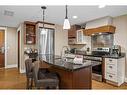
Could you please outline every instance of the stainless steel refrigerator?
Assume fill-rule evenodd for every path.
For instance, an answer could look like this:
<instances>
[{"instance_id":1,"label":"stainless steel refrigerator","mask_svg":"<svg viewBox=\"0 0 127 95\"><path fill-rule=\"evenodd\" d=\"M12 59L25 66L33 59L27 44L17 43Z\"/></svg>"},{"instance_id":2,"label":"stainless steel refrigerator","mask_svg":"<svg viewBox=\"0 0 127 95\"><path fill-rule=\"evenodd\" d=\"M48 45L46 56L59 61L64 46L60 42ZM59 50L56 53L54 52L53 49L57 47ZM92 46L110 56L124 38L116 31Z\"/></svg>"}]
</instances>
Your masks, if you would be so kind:
<instances>
[{"instance_id":1,"label":"stainless steel refrigerator","mask_svg":"<svg viewBox=\"0 0 127 95\"><path fill-rule=\"evenodd\" d=\"M39 54L54 54L54 34L55 30L53 29L44 29L46 30L43 34L43 30L41 27L39 30Z\"/></svg>"}]
</instances>

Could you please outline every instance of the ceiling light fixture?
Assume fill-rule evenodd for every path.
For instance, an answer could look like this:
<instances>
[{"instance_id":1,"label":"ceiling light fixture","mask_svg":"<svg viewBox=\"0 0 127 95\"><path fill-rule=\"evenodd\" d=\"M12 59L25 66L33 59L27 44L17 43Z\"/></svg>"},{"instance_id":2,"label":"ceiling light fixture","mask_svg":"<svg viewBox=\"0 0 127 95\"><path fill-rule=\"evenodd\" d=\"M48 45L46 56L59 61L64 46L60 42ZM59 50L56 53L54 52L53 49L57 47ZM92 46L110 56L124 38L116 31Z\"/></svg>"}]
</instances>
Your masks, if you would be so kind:
<instances>
[{"instance_id":1,"label":"ceiling light fixture","mask_svg":"<svg viewBox=\"0 0 127 95\"><path fill-rule=\"evenodd\" d=\"M70 25L67 15L68 11L67 10L67 4L66 6L66 15L64 21L63 29L70 29Z\"/></svg>"},{"instance_id":2,"label":"ceiling light fixture","mask_svg":"<svg viewBox=\"0 0 127 95\"><path fill-rule=\"evenodd\" d=\"M44 26L45 21L44 23L45 17L45 12L46 6L43 6L41 7L43 11L43 29L42 27L41 35L45 34L46 32L46 30Z\"/></svg>"},{"instance_id":3,"label":"ceiling light fixture","mask_svg":"<svg viewBox=\"0 0 127 95\"><path fill-rule=\"evenodd\" d=\"M78 17L77 16L73 16L73 19L77 19Z\"/></svg>"}]
</instances>

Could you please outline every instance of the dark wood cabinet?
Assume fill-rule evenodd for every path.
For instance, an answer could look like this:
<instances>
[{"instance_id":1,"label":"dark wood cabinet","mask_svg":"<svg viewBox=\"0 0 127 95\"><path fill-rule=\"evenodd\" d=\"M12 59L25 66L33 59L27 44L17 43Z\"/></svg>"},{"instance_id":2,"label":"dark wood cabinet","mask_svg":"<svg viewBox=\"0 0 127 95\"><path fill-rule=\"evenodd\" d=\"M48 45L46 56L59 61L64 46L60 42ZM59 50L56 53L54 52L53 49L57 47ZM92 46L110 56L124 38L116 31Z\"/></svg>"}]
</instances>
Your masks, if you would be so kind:
<instances>
[{"instance_id":1,"label":"dark wood cabinet","mask_svg":"<svg viewBox=\"0 0 127 95\"><path fill-rule=\"evenodd\" d=\"M77 35L76 32L78 30L82 27L78 25L72 25L70 29L68 31L68 38L76 38Z\"/></svg>"},{"instance_id":2,"label":"dark wood cabinet","mask_svg":"<svg viewBox=\"0 0 127 95\"><path fill-rule=\"evenodd\" d=\"M34 44L36 43L36 26L34 22L30 22L26 21L25 20L24 25L25 39L25 44L31 44L29 45Z\"/></svg>"},{"instance_id":3,"label":"dark wood cabinet","mask_svg":"<svg viewBox=\"0 0 127 95\"><path fill-rule=\"evenodd\" d=\"M91 66L87 66L87 67L72 71L69 71L65 69L57 67L57 66L49 64L43 61L44 62L40 63L41 68L48 68L49 71L58 73L60 79L59 88L62 89L91 89L92 87L92 68Z\"/></svg>"}]
</instances>

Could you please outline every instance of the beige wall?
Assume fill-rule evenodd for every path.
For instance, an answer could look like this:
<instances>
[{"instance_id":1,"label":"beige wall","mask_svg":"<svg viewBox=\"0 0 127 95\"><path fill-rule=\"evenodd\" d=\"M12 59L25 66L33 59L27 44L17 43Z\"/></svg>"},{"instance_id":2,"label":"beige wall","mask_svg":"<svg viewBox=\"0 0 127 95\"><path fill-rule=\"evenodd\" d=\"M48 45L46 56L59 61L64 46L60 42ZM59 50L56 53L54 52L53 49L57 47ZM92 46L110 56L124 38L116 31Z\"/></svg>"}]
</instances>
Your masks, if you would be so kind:
<instances>
[{"instance_id":1,"label":"beige wall","mask_svg":"<svg viewBox=\"0 0 127 95\"><path fill-rule=\"evenodd\" d=\"M63 27L59 25L55 25L55 53L56 55L60 55L61 51L63 46L68 46L68 32L65 30L63 30Z\"/></svg>"},{"instance_id":2,"label":"beige wall","mask_svg":"<svg viewBox=\"0 0 127 95\"><path fill-rule=\"evenodd\" d=\"M116 31L114 35L114 44L119 45L121 45L122 49L122 52L125 52L127 55L127 15L122 15L124 16L115 17L113 20L113 25L116 26ZM126 62L126 79L127 77L127 60Z\"/></svg>"},{"instance_id":3,"label":"beige wall","mask_svg":"<svg viewBox=\"0 0 127 95\"><path fill-rule=\"evenodd\" d=\"M7 43L6 41L7 49L7 65L6 63L7 67L12 67L17 65L17 33L16 28L7 27L7 32L6 37L7 41L6 39Z\"/></svg>"},{"instance_id":4,"label":"beige wall","mask_svg":"<svg viewBox=\"0 0 127 95\"><path fill-rule=\"evenodd\" d=\"M112 17L108 16L100 18L90 21L89 20L86 24L85 30L86 29L94 28L106 25L112 25Z\"/></svg>"}]
</instances>

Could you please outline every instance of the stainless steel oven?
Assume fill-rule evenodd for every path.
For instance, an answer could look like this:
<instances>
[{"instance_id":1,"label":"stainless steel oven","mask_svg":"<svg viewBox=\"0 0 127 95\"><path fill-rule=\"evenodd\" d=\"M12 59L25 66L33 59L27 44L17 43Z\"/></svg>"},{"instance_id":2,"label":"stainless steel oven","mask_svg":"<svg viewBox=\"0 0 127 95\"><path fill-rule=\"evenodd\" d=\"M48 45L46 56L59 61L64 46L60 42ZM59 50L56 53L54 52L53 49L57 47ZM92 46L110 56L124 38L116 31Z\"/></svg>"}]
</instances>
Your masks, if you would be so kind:
<instances>
[{"instance_id":1,"label":"stainless steel oven","mask_svg":"<svg viewBox=\"0 0 127 95\"><path fill-rule=\"evenodd\" d=\"M92 79L99 81L102 81L102 70L103 72L102 68L102 63L103 65L102 61L103 63L102 59L103 61L102 56L110 54L110 48L106 47L101 47L103 48L98 47L100 48L94 48L91 55L89 56L85 56L86 61L87 60L91 60L92 64Z\"/></svg>"}]
</instances>

